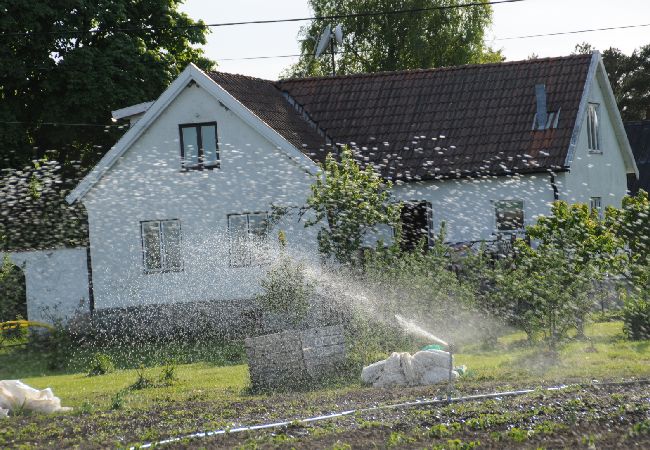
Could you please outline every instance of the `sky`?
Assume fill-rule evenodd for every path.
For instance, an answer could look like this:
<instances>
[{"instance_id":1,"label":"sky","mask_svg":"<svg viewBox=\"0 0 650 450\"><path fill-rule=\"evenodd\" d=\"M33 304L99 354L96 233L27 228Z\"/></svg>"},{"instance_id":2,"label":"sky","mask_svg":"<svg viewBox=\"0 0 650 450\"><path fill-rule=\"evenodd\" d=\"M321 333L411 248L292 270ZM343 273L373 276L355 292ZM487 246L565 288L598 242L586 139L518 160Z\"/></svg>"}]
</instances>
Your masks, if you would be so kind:
<instances>
[{"instance_id":1,"label":"sky","mask_svg":"<svg viewBox=\"0 0 650 450\"><path fill-rule=\"evenodd\" d=\"M587 41L601 51L610 47L616 47L627 53L643 45L650 44L650 26L630 29L591 32L580 34L520 39L503 39L529 35L641 24L650 24L650 0L526 0L520 3L494 5L493 24L488 33L488 44L497 49L501 48L508 61L525 59L534 54L541 57L567 55L572 52L576 44ZM275 24L251 25L213 28L204 48L206 55L219 63L219 70L277 80L281 71L299 58L277 58L258 60L229 60L225 59L260 56L290 55L300 53L297 38L300 27L309 22L291 22ZM187 0L180 9L195 19L202 19L208 23L306 17L312 15L306 0L239 0L233 1Z\"/></svg>"}]
</instances>

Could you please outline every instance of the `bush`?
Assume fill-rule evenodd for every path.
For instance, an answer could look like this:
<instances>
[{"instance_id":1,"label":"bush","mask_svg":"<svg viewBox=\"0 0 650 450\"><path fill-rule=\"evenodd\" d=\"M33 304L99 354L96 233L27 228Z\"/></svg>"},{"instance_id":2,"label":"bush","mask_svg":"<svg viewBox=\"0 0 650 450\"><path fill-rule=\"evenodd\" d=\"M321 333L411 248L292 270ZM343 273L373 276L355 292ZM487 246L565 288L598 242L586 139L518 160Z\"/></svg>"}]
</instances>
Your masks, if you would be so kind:
<instances>
[{"instance_id":1,"label":"bush","mask_svg":"<svg viewBox=\"0 0 650 450\"><path fill-rule=\"evenodd\" d=\"M88 376L95 376L102 375L113 372L115 368L112 358L108 355L103 353L95 353L92 358L89 366Z\"/></svg>"},{"instance_id":2,"label":"bush","mask_svg":"<svg viewBox=\"0 0 650 450\"><path fill-rule=\"evenodd\" d=\"M303 265L293 261L284 254L280 261L270 269L265 278L261 280L262 293L257 298L261 307L270 312L279 313L294 325L299 324L305 317L309 308L309 302L314 286L307 279Z\"/></svg>"},{"instance_id":3,"label":"bush","mask_svg":"<svg viewBox=\"0 0 650 450\"><path fill-rule=\"evenodd\" d=\"M624 331L628 338L634 340L650 339L650 301L646 298L639 296L631 296L626 299L623 311Z\"/></svg>"},{"instance_id":4,"label":"bush","mask_svg":"<svg viewBox=\"0 0 650 450\"><path fill-rule=\"evenodd\" d=\"M7 255L5 255L0 265L0 322L16 320L17 316L26 317L26 302L25 279L23 272L20 268L12 263Z\"/></svg>"}]
</instances>

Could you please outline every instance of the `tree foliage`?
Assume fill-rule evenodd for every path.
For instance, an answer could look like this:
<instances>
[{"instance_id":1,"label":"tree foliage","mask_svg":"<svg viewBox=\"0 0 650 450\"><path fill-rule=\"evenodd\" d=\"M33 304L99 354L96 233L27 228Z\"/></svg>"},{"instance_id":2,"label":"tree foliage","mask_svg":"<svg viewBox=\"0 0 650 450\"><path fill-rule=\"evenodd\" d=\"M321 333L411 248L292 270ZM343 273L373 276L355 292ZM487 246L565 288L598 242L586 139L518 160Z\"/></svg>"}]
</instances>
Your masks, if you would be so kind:
<instances>
[{"instance_id":1,"label":"tree foliage","mask_svg":"<svg viewBox=\"0 0 650 450\"><path fill-rule=\"evenodd\" d=\"M19 170L9 169L0 170L0 225L1 249L8 250L43 249L64 246L79 246L87 244L87 220L85 210L81 204L67 205L60 187L63 183L60 164L52 161L40 160Z\"/></svg>"},{"instance_id":2,"label":"tree foliage","mask_svg":"<svg viewBox=\"0 0 650 450\"><path fill-rule=\"evenodd\" d=\"M319 250L325 257L332 257L344 264L350 264L357 261L364 236L378 225L395 226L399 219L400 206L390 201L391 181L385 181L368 165L364 170L358 164L351 149L344 147L338 157L330 152L321 168L321 174L311 186L311 194L308 200L308 206L316 215L306 222L306 226L326 225L318 232Z\"/></svg>"},{"instance_id":3,"label":"tree foliage","mask_svg":"<svg viewBox=\"0 0 650 450\"><path fill-rule=\"evenodd\" d=\"M606 209L604 221L600 219L596 211L590 211L587 205L579 203L570 205L563 201L556 201L552 206L550 216L543 216L539 218L536 224L527 228L527 233L530 238L538 240L542 248L552 248L562 253L567 262L572 266L575 273L579 273L590 265L596 265L600 274L621 272L624 262L623 248L625 243L616 233L610 225L616 210L612 208Z\"/></svg>"},{"instance_id":4,"label":"tree foliage","mask_svg":"<svg viewBox=\"0 0 650 450\"><path fill-rule=\"evenodd\" d=\"M285 76L311 76L330 75L332 71L331 57L327 54L317 59L313 57L318 38L327 25L343 24L344 44L337 51L335 71L339 74L416 69L500 61L504 59L500 52L489 49L484 45L485 29L491 24L492 10L487 0L480 0L484 5L460 8L454 7L466 2L456 0L308 0L315 17L397 11L446 6L451 8L374 16L348 17L337 19L335 23L328 19L317 19L301 29L301 57L299 62L285 71Z\"/></svg>"},{"instance_id":5,"label":"tree foliage","mask_svg":"<svg viewBox=\"0 0 650 450\"><path fill-rule=\"evenodd\" d=\"M111 110L157 98L179 72L191 61L207 69L213 65L194 45L204 43L207 29L177 10L181 0L102 0L98 1L68 0L53 2L42 0L27 1L10 0L2 2L0 18L0 69L1 73L0 94L0 168L20 168L44 156L61 163L67 175L92 167L124 131L115 127L89 126L52 126L45 123L62 123L111 125Z\"/></svg>"},{"instance_id":6,"label":"tree foliage","mask_svg":"<svg viewBox=\"0 0 650 450\"><path fill-rule=\"evenodd\" d=\"M621 50L612 47L603 51L602 57L622 118L626 121L650 119L650 43L633 51L631 55L624 54ZM589 44L583 43L576 46L576 53L589 53L595 49Z\"/></svg>"}]
</instances>

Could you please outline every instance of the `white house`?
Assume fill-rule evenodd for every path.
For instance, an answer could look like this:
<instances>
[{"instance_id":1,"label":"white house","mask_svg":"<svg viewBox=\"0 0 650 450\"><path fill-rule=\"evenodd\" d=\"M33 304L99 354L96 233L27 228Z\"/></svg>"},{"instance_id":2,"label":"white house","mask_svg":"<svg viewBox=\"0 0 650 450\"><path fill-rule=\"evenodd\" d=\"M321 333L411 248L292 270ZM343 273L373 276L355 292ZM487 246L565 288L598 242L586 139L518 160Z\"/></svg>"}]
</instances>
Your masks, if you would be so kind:
<instances>
[{"instance_id":1,"label":"white house","mask_svg":"<svg viewBox=\"0 0 650 450\"><path fill-rule=\"evenodd\" d=\"M599 52L594 54L494 64L402 72L289 80L275 82L216 72L207 74L190 64L156 101L114 111L115 118L131 120L131 128L66 199L71 203L82 201L88 213L94 309L210 300L233 301L254 297L280 228L287 233L289 246L309 259L316 254L316 230L300 223L298 209L304 205L320 162L328 152L337 152L337 143L354 145L360 163L370 165L395 184L394 197L408 202L407 231L416 237L446 222L449 242L492 240L503 234L516 233L548 211L554 199L590 203L594 209L619 204L626 191L626 175L638 173ZM280 208L289 214L274 215Z\"/></svg>"}]
</instances>

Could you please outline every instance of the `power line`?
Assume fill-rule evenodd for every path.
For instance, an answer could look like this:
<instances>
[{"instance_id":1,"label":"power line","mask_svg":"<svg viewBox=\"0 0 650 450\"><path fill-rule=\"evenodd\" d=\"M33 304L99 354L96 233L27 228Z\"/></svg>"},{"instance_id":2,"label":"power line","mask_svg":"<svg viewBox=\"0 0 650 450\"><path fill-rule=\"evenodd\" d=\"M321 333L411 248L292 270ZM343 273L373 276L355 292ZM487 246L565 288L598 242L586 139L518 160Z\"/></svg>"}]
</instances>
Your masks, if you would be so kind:
<instances>
[{"instance_id":1,"label":"power line","mask_svg":"<svg viewBox=\"0 0 650 450\"><path fill-rule=\"evenodd\" d=\"M28 125L36 125L59 126L82 127L95 127L108 128L113 127L122 128L126 127L125 125L109 124L76 123L50 122L38 122L16 121L0 121L0 124L5 124Z\"/></svg>"},{"instance_id":2,"label":"power line","mask_svg":"<svg viewBox=\"0 0 650 450\"><path fill-rule=\"evenodd\" d=\"M576 34L599 31L606 31L622 29L626 29L644 27L649 27L650 24L639 24L635 25L629 25L579 30L559 32L539 34L532 35L516 36L500 38L495 38L494 41L513 40L555 36ZM280 58L289 58L302 56L302 54L287 54L285 55L263 56L256 56L232 58L214 58L218 61L256 60ZM336 52L336 54L348 54L352 52Z\"/></svg>"},{"instance_id":3,"label":"power line","mask_svg":"<svg viewBox=\"0 0 650 450\"><path fill-rule=\"evenodd\" d=\"M384 16L452 9L497 5L502 4L523 2L527 0L494 0L496 1L479 2L473 2L455 5L445 5L432 7L376 12L357 13L282 19L261 20L188 25L181 26L141 27L98 29L84 30L69 30L47 31L39 32L35 31L27 32L9 32L1 33L0 37L28 36L46 34L70 34L75 35L88 33L93 34L115 32L126 32L166 30L179 29L206 28L282 23L319 20L334 20L346 18Z\"/></svg>"},{"instance_id":4,"label":"power line","mask_svg":"<svg viewBox=\"0 0 650 450\"><path fill-rule=\"evenodd\" d=\"M589 29L572 31L561 32L549 33L530 35L519 36L500 38L495 39L496 41L507 40L525 39L532 38L565 35L576 34L599 31L604 31L633 28L646 27L650 26L650 24L640 24L636 25L630 25L613 27L609 27Z\"/></svg>"}]
</instances>

